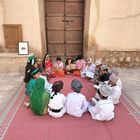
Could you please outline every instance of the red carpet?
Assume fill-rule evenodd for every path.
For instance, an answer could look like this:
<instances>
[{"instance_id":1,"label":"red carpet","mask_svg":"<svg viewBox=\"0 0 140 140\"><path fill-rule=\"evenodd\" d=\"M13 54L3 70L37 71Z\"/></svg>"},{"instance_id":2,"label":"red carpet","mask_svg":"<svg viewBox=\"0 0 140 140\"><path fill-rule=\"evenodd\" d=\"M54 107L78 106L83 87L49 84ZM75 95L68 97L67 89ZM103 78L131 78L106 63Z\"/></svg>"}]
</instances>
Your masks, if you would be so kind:
<instances>
[{"instance_id":1,"label":"red carpet","mask_svg":"<svg viewBox=\"0 0 140 140\"><path fill-rule=\"evenodd\" d=\"M64 117L57 119L51 117L47 115L45 116L37 116L33 115L30 109L26 108L21 104L7 132L4 137L4 140L94 140L92 139L99 140L140 140L140 126L137 122L133 117L123 105L121 102L120 104L116 106L115 111L115 119L109 122L102 122L96 121L91 119L91 117L89 113L85 113L82 118L78 118L69 116L70 115L65 114ZM95 94L95 92L90 82L89 82L85 79L84 79L78 77L70 76L65 77L59 77L51 80L52 83L56 80L60 80L60 79L64 81L64 88L62 91L65 95L69 92L71 91L70 86L72 79L76 78L80 80L83 84L84 86L82 90L82 94L83 92L85 96L86 94L87 99L91 97Z\"/></svg>"}]
</instances>

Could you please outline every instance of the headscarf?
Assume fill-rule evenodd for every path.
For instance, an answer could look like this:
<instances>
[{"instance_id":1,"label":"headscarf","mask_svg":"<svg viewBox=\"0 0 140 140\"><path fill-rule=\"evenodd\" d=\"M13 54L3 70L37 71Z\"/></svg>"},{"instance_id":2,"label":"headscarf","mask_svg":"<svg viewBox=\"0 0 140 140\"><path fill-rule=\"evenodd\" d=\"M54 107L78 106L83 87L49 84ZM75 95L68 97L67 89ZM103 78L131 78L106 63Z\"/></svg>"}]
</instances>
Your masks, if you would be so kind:
<instances>
[{"instance_id":1,"label":"headscarf","mask_svg":"<svg viewBox=\"0 0 140 140\"><path fill-rule=\"evenodd\" d=\"M36 57L34 56L36 55L33 55L29 57L27 61L27 65L28 64L34 65Z\"/></svg>"},{"instance_id":2,"label":"headscarf","mask_svg":"<svg viewBox=\"0 0 140 140\"><path fill-rule=\"evenodd\" d=\"M43 99L43 95L45 91L46 92L44 87L45 85L45 80L41 78L37 78L36 83L35 81L35 85L32 92L30 96L31 109L34 113L38 115L42 115L43 112L45 107L46 107L47 102L45 101L44 103Z\"/></svg>"}]
</instances>

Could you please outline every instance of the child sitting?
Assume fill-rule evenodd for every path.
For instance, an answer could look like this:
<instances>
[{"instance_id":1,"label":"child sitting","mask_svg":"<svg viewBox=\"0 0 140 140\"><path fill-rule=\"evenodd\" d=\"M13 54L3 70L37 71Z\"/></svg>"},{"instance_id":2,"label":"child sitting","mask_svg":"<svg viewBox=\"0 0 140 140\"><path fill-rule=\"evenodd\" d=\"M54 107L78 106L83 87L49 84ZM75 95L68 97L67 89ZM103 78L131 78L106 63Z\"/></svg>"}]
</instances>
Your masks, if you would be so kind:
<instances>
[{"instance_id":1,"label":"child sitting","mask_svg":"<svg viewBox=\"0 0 140 140\"><path fill-rule=\"evenodd\" d=\"M72 74L74 71L76 67L75 63L74 65L74 60L70 57L68 57L65 63L65 66L66 74Z\"/></svg>"},{"instance_id":2,"label":"child sitting","mask_svg":"<svg viewBox=\"0 0 140 140\"><path fill-rule=\"evenodd\" d=\"M59 92L63 89L63 82L61 81L57 81L53 83L51 95L50 101L48 107L49 105L48 111L50 116L51 115L53 117L57 118L62 117L65 113L66 112L65 101L66 99L64 95Z\"/></svg>"},{"instance_id":3,"label":"child sitting","mask_svg":"<svg viewBox=\"0 0 140 140\"><path fill-rule=\"evenodd\" d=\"M46 54L45 55L43 61L43 67L46 73L48 79L52 77L55 77L55 72L54 74L53 66L50 55Z\"/></svg>"},{"instance_id":4,"label":"child sitting","mask_svg":"<svg viewBox=\"0 0 140 140\"><path fill-rule=\"evenodd\" d=\"M56 61L54 64L54 72L56 76L65 76L64 67L63 63L60 57L58 57L57 56Z\"/></svg>"},{"instance_id":5,"label":"child sitting","mask_svg":"<svg viewBox=\"0 0 140 140\"><path fill-rule=\"evenodd\" d=\"M112 100L107 99L107 98L110 94L111 90L111 87L105 84L103 84L99 89L99 95L101 100L98 101L94 98L91 99L90 106L89 104L88 111L90 112L92 119L102 121L108 121L114 118L114 105L112 101Z\"/></svg>"},{"instance_id":6,"label":"child sitting","mask_svg":"<svg viewBox=\"0 0 140 140\"><path fill-rule=\"evenodd\" d=\"M81 77L85 77L90 80L91 79L94 77L95 68L95 64L92 63L92 59L91 58L87 58L86 65L84 69L83 70L82 72L81 70Z\"/></svg>"},{"instance_id":7,"label":"child sitting","mask_svg":"<svg viewBox=\"0 0 140 140\"><path fill-rule=\"evenodd\" d=\"M81 71L83 71L86 65L86 63L82 56L80 55L79 55L76 61L76 70L74 71L74 75L77 76L81 76Z\"/></svg>"},{"instance_id":8,"label":"child sitting","mask_svg":"<svg viewBox=\"0 0 140 140\"><path fill-rule=\"evenodd\" d=\"M66 102L67 113L71 115L72 116L78 117L82 117L83 113L87 111L88 103L85 96L84 95L80 93L83 86L81 82L79 80L75 79L71 82L71 87L73 91L74 92L69 93L67 97Z\"/></svg>"}]
</instances>

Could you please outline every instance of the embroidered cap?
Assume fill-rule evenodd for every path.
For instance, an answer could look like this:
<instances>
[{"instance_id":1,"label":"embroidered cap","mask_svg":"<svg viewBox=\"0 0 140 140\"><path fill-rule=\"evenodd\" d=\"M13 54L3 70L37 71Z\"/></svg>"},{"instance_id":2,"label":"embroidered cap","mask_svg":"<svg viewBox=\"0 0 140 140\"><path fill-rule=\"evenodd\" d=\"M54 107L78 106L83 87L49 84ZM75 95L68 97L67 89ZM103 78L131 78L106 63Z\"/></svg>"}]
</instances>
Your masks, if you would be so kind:
<instances>
[{"instance_id":1,"label":"embroidered cap","mask_svg":"<svg viewBox=\"0 0 140 140\"><path fill-rule=\"evenodd\" d=\"M113 82L114 83L116 83L118 81L118 77L113 73L109 76L109 80Z\"/></svg>"},{"instance_id":2,"label":"embroidered cap","mask_svg":"<svg viewBox=\"0 0 140 140\"><path fill-rule=\"evenodd\" d=\"M108 67L106 65L102 65L101 68L102 71L107 70L108 70Z\"/></svg>"},{"instance_id":3,"label":"embroidered cap","mask_svg":"<svg viewBox=\"0 0 140 140\"><path fill-rule=\"evenodd\" d=\"M97 61L96 59L95 65L98 66L102 64L100 59L98 59Z\"/></svg>"},{"instance_id":4,"label":"embroidered cap","mask_svg":"<svg viewBox=\"0 0 140 140\"><path fill-rule=\"evenodd\" d=\"M79 93L80 92L82 87L84 86L82 84L79 80L75 79L71 82L71 87L73 91L74 89L74 91Z\"/></svg>"},{"instance_id":5,"label":"embroidered cap","mask_svg":"<svg viewBox=\"0 0 140 140\"><path fill-rule=\"evenodd\" d=\"M111 86L106 84L102 84L100 88L99 89L100 93L103 97L107 97L111 94L111 90L112 90Z\"/></svg>"},{"instance_id":6,"label":"embroidered cap","mask_svg":"<svg viewBox=\"0 0 140 140\"><path fill-rule=\"evenodd\" d=\"M92 63L93 58L92 60L92 58L87 58L87 62L88 64Z\"/></svg>"}]
</instances>

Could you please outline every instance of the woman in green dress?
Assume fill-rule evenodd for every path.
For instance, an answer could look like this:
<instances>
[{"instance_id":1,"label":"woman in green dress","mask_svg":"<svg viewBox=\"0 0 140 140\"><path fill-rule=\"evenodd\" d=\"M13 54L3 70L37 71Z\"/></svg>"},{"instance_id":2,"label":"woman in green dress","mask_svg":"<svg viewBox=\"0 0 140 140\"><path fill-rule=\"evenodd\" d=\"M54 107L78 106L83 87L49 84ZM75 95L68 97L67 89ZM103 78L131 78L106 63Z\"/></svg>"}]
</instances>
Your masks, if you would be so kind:
<instances>
[{"instance_id":1,"label":"woman in green dress","mask_svg":"<svg viewBox=\"0 0 140 140\"><path fill-rule=\"evenodd\" d=\"M48 111L48 105L50 98L50 93L46 91L44 87L45 85L45 80L41 78L37 78L35 84L35 85L32 92L31 91L30 100L30 106L33 113L37 115L43 115L47 113Z\"/></svg>"}]
</instances>

